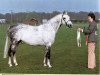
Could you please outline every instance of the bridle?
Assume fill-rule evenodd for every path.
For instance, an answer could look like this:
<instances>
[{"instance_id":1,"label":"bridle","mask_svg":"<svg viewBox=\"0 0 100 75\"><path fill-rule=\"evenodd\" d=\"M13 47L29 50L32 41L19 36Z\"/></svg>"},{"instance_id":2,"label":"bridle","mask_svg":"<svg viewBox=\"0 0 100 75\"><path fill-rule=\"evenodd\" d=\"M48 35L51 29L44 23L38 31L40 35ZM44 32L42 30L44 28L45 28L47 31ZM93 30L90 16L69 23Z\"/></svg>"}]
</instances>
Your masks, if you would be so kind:
<instances>
[{"instance_id":1,"label":"bridle","mask_svg":"<svg viewBox=\"0 0 100 75\"><path fill-rule=\"evenodd\" d=\"M60 27L63 23L62 24L62 20L65 22L66 26L70 27L69 26L67 23L71 20L69 20L66 22L64 17L62 16L65 14L62 14L61 22Z\"/></svg>"}]
</instances>

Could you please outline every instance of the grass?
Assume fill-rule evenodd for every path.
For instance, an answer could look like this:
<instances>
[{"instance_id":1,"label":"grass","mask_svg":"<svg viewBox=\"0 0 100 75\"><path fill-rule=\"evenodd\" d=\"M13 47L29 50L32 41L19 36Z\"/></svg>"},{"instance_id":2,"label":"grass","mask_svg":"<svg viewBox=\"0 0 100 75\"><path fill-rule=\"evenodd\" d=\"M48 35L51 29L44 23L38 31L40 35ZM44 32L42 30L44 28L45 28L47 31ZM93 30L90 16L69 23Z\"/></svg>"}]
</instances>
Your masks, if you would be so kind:
<instances>
[{"instance_id":1,"label":"grass","mask_svg":"<svg viewBox=\"0 0 100 75\"><path fill-rule=\"evenodd\" d=\"M88 23L75 23L73 28L70 29L64 26L61 27L58 32L56 36L55 42L52 47L51 54L51 63L53 67L51 68L43 67L43 61L44 51L44 47L42 46L30 46L26 44L20 44L18 48L17 49L17 60L19 65L16 67L14 66L10 68L7 63L8 63L8 59L4 59L3 56L3 52L5 41L6 31L8 27L8 25L7 24L0 26L0 73L8 73L25 74L99 74L99 56L99 49L100 45L99 42L97 43L96 48L96 65L97 65L95 69L93 70L89 70L87 67L87 46L85 44L85 37L83 33L82 36L82 46L81 48L77 47L76 40L76 31L78 27L82 27L86 25ZM98 31L99 33L100 36L100 31ZM99 41L100 39L100 38L98 39ZM98 30L100 27L100 25L99 27Z\"/></svg>"}]
</instances>

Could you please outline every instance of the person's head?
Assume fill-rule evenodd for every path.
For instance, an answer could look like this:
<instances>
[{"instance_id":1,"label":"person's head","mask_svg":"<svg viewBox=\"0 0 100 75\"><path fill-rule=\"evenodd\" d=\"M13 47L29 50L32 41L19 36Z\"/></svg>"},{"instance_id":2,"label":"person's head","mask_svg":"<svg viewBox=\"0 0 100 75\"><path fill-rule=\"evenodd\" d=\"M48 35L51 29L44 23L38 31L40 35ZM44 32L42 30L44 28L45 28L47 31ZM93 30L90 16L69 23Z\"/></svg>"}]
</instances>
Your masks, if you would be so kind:
<instances>
[{"instance_id":1,"label":"person's head","mask_svg":"<svg viewBox=\"0 0 100 75\"><path fill-rule=\"evenodd\" d=\"M95 17L94 13L89 13L88 16L88 21L90 22L95 21Z\"/></svg>"}]
</instances>

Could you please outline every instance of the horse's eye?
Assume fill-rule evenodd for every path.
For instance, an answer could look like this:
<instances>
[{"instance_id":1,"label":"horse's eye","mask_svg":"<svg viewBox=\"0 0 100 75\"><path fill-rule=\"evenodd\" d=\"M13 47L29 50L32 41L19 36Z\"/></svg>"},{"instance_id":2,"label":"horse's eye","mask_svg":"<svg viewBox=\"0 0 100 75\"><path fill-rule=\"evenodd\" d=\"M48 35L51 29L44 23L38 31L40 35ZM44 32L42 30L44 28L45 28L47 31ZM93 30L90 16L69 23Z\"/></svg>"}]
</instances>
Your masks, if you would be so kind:
<instances>
[{"instance_id":1,"label":"horse's eye","mask_svg":"<svg viewBox=\"0 0 100 75\"><path fill-rule=\"evenodd\" d=\"M66 18L63 18L64 21Z\"/></svg>"}]
</instances>

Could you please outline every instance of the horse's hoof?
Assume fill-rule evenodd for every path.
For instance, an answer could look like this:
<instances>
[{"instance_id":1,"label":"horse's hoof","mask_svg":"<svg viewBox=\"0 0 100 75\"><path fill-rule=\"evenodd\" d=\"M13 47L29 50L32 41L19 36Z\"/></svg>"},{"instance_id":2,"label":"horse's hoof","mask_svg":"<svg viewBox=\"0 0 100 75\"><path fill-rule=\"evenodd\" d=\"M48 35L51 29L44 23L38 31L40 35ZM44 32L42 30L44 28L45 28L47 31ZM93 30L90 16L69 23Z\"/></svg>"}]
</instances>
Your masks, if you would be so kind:
<instances>
[{"instance_id":1,"label":"horse's hoof","mask_svg":"<svg viewBox=\"0 0 100 75\"><path fill-rule=\"evenodd\" d=\"M48 65L44 64L45 67Z\"/></svg>"},{"instance_id":2,"label":"horse's hoof","mask_svg":"<svg viewBox=\"0 0 100 75\"><path fill-rule=\"evenodd\" d=\"M47 66L50 68L52 68L52 66Z\"/></svg>"},{"instance_id":3,"label":"horse's hoof","mask_svg":"<svg viewBox=\"0 0 100 75\"><path fill-rule=\"evenodd\" d=\"M17 62L15 65L16 66L18 66Z\"/></svg>"},{"instance_id":4,"label":"horse's hoof","mask_svg":"<svg viewBox=\"0 0 100 75\"><path fill-rule=\"evenodd\" d=\"M9 67L12 67L12 65L9 65Z\"/></svg>"}]
</instances>

